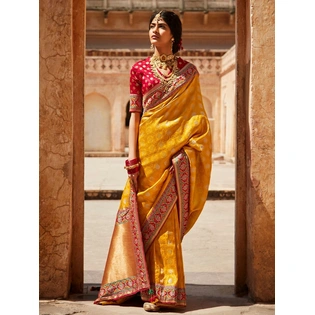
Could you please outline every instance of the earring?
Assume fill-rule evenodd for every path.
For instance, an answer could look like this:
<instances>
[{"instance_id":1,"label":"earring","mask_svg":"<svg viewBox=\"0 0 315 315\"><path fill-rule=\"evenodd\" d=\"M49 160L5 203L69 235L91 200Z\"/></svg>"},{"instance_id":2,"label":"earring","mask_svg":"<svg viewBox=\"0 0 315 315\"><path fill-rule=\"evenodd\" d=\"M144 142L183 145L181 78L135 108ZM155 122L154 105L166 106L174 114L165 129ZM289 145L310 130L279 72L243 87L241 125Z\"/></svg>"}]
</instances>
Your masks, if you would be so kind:
<instances>
[{"instance_id":1,"label":"earring","mask_svg":"<svg viewBox=\"0 0 315 315\"><path fill-rule=\"evenodd\" d=\"M171 46L172 52L173 50L174 40L175 42L174 38L172 38L171 42Z\"/></svg>"},{"instance_id":2,"label":"earring","mask_svg":"<svg viewBox=\"0 0 315 315\"><path fill-rule=\"evenodd\" d=\"M151 44L150 49L154 49L154 47L152 43Z\"/></svg>"}]
</instances>

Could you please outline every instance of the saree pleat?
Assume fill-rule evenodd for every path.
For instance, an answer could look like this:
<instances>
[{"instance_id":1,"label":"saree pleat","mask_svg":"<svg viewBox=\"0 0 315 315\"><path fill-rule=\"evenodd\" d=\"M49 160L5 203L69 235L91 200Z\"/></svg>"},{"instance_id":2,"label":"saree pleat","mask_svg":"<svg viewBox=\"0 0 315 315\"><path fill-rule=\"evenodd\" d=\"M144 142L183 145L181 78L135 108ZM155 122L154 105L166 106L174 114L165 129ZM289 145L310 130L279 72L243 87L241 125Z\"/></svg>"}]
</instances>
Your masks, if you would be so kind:
<instances>
[{"instance_id":1,"label":"saree pleat","mask_svg":"<svg viewBox=\"0 0 315 315\"><path fill-rule=\"evenodd\" d=\"M141 230L138 217L138 210L135 191L128 181L124 190L121 200L119 209L117 213L116 220L103 276L102 283L98 297L94 302L96 304L119 304L125 301L131 296L142 290L149 288L149 280L142 240Z\"/></svg>"},{"instance_id":2,"label":"saree pleat","mask_svg":"<svg viewBox=\"0 0 315 315\"><path fill-rule=\"evenodd\" d=\"M118 212L100 291L96 304L122 303L129 296L139 292L143 301L148 301L154 297L158 304L181 306L186 306L185 281L181 242L184 236L192 227L199 216L206 201L209 186L212 162L211 157L211 134L208 119L203 106L199 83L198 73L194 72L188 68L183 70L186 80L180 82L163 101L150 98L152 94L145 96L144 102L148 99L149 108L145 108L139 127L138 152L141 163L138 181L138 190L136 194L127 180Z\"/></svg>"}]
</instances>

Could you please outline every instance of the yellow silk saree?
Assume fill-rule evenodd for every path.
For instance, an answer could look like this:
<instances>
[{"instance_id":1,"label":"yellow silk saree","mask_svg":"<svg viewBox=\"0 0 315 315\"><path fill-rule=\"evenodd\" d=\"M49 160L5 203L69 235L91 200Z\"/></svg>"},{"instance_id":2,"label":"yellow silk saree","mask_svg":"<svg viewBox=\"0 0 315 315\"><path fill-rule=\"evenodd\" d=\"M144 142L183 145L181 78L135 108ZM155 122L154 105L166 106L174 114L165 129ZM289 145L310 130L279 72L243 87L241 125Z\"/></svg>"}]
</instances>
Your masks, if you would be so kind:
<instances>
[{"instance_id":1,"label":"yellow silk saree","mask_svg":"<svg viewBox=\"0 0 315 315\"><path fill-rule=\"evenodd\" d=\"M207 198L212 164L211 151L211 134L208 119L203 106L199 83L199 75L193 65L189 64L181 70L179 78L162 98L157 97L162 86L157 86L144 95L144 112L140 122L138 144L140 167L137 193L128 180L124 189L117 215L100 291L94 304L120 304L139 291L143 301L155 301L157 305L186 306L185 279L181 243L185 235L192 227L201 213Z\"/></svg>"}]
</instances>

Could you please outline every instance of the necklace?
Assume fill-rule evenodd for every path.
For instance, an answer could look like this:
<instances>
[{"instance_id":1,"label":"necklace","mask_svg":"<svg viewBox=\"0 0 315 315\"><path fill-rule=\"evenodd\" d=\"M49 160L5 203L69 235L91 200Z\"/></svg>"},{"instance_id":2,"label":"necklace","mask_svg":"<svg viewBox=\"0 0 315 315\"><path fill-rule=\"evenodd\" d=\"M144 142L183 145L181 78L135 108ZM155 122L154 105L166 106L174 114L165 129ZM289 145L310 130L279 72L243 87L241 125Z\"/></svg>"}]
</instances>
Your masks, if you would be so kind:
<instances>
[{"instance_id":1,"label":"necklace","mask_svg":"<svg viewBox=\"0 0 315 315\"><path fill-rule=\"evenodd\" d=\"M177 59L175 55L170 55L166 56L166 55L157 56L153 55L150 59L150 62L152 70L155 76L159 78L164 91L165 92L167 92L172 85L175 80L176 80L178 72L177 61ZM166 70L168 67L170 70L169 74L166 75L161 73L160 69Z\"/></svg>"},{"instance_id":2,"label":"necklace","mask_svg":"<svg viewBox=\"0 0 315 315\"><path fill-rule=\"evenodd\" d=\"M176 56L172 54L170 55L163 54L159 56L155 55L152 56L152 57L157 66L161 69L162 69L166 70L167 68L172 69L174 65L176 58Z\"/></svg>"}]
</instances>

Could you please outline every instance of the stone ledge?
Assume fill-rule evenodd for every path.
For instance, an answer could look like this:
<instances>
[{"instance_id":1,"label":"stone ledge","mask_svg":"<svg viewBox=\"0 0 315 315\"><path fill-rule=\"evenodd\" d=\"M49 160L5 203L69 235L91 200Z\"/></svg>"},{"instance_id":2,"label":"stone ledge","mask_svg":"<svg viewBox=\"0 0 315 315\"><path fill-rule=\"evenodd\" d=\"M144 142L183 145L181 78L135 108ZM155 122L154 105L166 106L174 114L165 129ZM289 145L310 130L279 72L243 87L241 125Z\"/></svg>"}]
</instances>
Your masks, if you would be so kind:
<instances>
[{"instance_id":1,"label":"stone ledge","mask_svg":"<svg viewBox=\"0 0 315 315\"><path fill-rule=\"evenodd\" d=\"M122 196L122 190L85 190L85 200L120 200ZM207 200L235 200L235 191L233 190L209 190L208 193Z\"/></svg>"},{"instance_id":2,"label":"stone ledge","mask_svg":"<svg viewBox=\"0 0 315 315\"><path fill-rule=\"evenodd\" d=\"M235 200L235 190L209 190L208 193L207 200Z\"/></svg>"},{"instance_id":3,"label":"stone ledge","mask_svg":"<svg viewBox=\"0 0 315 315\"><path fill-rule=\"evenodd\" d=\"M84 156L87 157L128 157L128 153L124 152L100 152L96 151L98 152L85 152Z\"/></svg>"}]
</instances>

